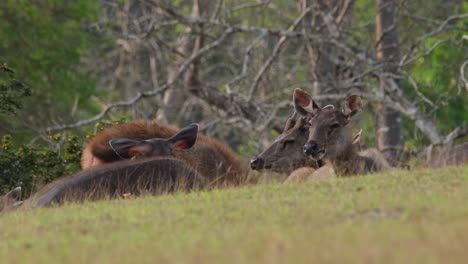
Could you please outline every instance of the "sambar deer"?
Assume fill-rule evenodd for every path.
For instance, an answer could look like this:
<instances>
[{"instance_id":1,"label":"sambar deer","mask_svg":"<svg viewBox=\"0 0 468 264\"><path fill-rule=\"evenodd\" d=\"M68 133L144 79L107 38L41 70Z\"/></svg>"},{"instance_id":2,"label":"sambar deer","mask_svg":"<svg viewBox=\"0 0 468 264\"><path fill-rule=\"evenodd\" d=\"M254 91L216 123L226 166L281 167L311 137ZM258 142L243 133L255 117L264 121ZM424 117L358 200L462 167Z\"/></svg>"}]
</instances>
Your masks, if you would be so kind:
<instances>
[{"instance_id":1,"label":"sambar deer","mask_svg":"<svg viewBox=\"0 0 468 264\"><path fill-rule=\"evenodd\" d=\"M206 180L199 171L183 160L178 159L172 155L176 150L180 153L188 151L193 147L197 140L198 124L193 124L184 128L168 139L155 138L146 140L112 139L109 143L115 153L126 160L121 162L105 164L101 166L96 166L83 171L72 176L59 178L41 189L22 204L20 208L30 208L47 206L53 203L61 203L67 201L76 202L86 200L95 200L105 198L113 198L125 194L139 195L145 192L156 194L178 190L189 190L195 188L207 187ZM14 208L13 191L3 197L1 201L3 205L8 204ZM127 160L134 157L140 157L134 160Z\"/></svg>"},{"instance_id":2,"label":"sambar deer","mask_svg":"<svg viewBox=\"0 0 468 264\"><path fill-rule=\"evenodd\" d=\"M251 169L256 170L271 170L276 172L289 174L285 182L300 181L306 180L315 170L324 165L323 160L314 160L304 154L303 147L307 141L309 133L309 117L303 117L295 112L287 120L282 133L275 139L273 143L269 146L261 153L251 160ZM360 152L360 141L361 131L353 137L353 147Z\"/></svg>"},{"instance_id":3,"label":"sambar deer","mask_svg":"<svg viewBox=\"0 0 468 264\"><path fill-rule=\"evenodd\" d=\"M159 194L177 191L187 191L200 188L204 188L206 186L204 177L185 162L174 158L167 157L165 158L151 158L135 160L129 160L111 164L107 164L82 171L71 176L61 177L46 185L22 203L16 202L15 197L11 197L10 193L1 198L2 204L0 210L7 211L11 209L31 209L41 207L46 207L67 202L81 202L89 200L112 199L123 197L127 195L138 196L146 193L153 194Z\"/></svg>"},{"instance_id":4,"label":"sambar deer","mask_svg":"<svg viewBox=\"0 0 468 264\"><path fill-rule=\"evenodd\" d=\"M322 161L316 161L306 157L302 151L303 147L307 140L308 136L308 119L300 116L294 112L292 116L288 118L282 133L276 138L272 144L250 161L251 170L270 170L276 172L289 174L295 170L302 167L318 168L322 165Z\"/></svg>"},{"instance_id":5,"label":"sambar deer","mask_svg":"<svg viewBox=\"0 0 468 264\"><path fill-rule=\"evenodd\" d=\"M194 146L188 150L180 151L179 146L175 145L175 148L168 152L161 153L162 149L155 151L147 151L145 142L153 142L157 139L166 139L174 136L179 130L172 126L160 123L156 121L140 120L136 120L128 123L112 126L98 133L87 145L82 155L81 164L83 169L117 161L144 156L149 156L156 157L162 154L171 156L186 162L206 178L211 184L220 185L243 184L247 179L247 171L236 154L226 145L215 139L199 134L196 142ZM127 147L132 145L132 149Z\"/></svg>"},{"instance_id":6,"label":"sambar deer","mask_svg":"<svg viewBox=\"0 0 468 264\"><path fill-rule=\"evenodd\" d=\"M346 110L339 110L331 106L320 108L310 95L298 88L294 89L294 105L297 112L304 116L310 117L309 125L309 134L308 139L303 149L304 153L315 160L323 160L331 165L334 171L337 176L343 176L361 174L389 169L390 167L382 154L376 150L369 150L361 152L356 151L353 147L353 139L349 125L352 117L361 110L362 105L360 97L355 95L349 96L345 101Z\"/></svg>"}]
</instances>

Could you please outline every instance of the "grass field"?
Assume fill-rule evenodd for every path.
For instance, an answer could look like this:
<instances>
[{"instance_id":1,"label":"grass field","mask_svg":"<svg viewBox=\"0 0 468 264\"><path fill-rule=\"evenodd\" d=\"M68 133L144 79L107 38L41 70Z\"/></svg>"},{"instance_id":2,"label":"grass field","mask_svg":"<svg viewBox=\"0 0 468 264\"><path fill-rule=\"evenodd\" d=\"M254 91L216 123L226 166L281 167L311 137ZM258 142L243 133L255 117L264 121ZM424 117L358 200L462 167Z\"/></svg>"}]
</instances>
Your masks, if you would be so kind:
<instances>
[{"instance_id":1,"label":"grass field","mask_svg":"<svg viewBox=\"0 0 468 264\"><path fill-rule=\"evenodd\" d=\"M257 263L468 263L468 167L451 167L438 170L421 169L413 171L400 171L354 178L311 181L307 183L283 185L271 183L241 188L194 193L80 204L23 212L14 212L0 215L0 263Z\"/></svg>"}]
</instances>

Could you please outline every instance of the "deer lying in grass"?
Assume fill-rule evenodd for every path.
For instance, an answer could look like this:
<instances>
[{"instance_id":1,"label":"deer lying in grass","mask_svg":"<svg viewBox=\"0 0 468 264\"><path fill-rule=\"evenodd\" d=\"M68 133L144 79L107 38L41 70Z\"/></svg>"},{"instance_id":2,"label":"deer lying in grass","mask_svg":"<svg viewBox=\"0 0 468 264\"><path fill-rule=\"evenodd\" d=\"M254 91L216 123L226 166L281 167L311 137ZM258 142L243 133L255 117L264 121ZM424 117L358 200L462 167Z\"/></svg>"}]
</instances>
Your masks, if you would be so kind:
<instances>
[{"instance_id":1,"label":"deer lying in grass","mask_svg":"<svg viewBox=\"0 0 468 264\"><path fill-rule=\"evenodd\" d=\"M294 92L294 105L297 112L302 115L310 118L309 125L309 134L307 142L304 146L304 153L315 160L323 160L331 165L334 171L337 176L343 176L361 174L389 169L390 167L382 154L376 150L369 150L362 152L357 152L353 147L353 138L351 134L351 130L348 126L352 117L361 110L362 105L360 97L354 95L347 98L345 104L347 109L342 111L334 108L333 106L328 106L321 108L313 101L312 97L300 89L296 88Z\"/></svg>"},{"instance_id":2,"label":"deer lying in grass","mask_svg":"<svg viewBox=\"0 0 468 264\"><path fill-rule=\"evenodd\" d=\"M303 151L303 147L307 141L309 133L309 125L308 123L310 118L301 116L294 112L292 116L287 120L283 131L279 137L266 149L261 153L251 160L251 168L254 170L271 170L276 172L289 174L285 182L298 181L306 180L309 176L313 174L315 170L324 165L324 161L320 160L316 161L306 156ZM353 137L353 146L358 152L360 149L360 141L361 131ZM330 175L328 171L326 175Z\"/></svg>"},{"instance_id":3,"label":"deer lying in grass","mask_svg":"<svg viewBox=\"0 0 468 264\"><path fill-rule=\"evenodd\" d=\"M29 209L50 206L67 202L80 202L88 200L113 199L129 195L136 196L147 193L154 194L159 194L177 191L179 190L183 191L201 188L205 186L204 178L198 172L181 160L170 158L151 158L132 161L134 160L125 161L113 164L108 164L87 170L82 171L74 175L60 178L46 185L21 204L19 203L8 194L0 199L2 205L0 208L5 211L13 208L22 209Z\"/></svg>"},{"instance_id":4,"label":"deer lying in grass","mask_svg":"<svg viewBox=\"0 0 468 264\"><path fill-rule=\"evenodd\" d=\"M159 123L157 121L137 120L124 124L116 125L108 128L98 133L89 143L86 147L82 155L81 164L83 169L108 163L144 156L157 156L162 153L149 152L145 148L143 142L153 141L152 138L168 138L177 133L178 129L172 126ZM247 179L247 171L236 154L226 145L215 139L199 135L196 143L193 148L187 151L180 151L177 146L170 152L163 153L184 161L189 165L195 169L209 181L217 185L243 184ZM133 146L133 149L127 149L128 146ZM116 141L115 138L121 138Z\"/></svg>"},{"instance_id":5,"label":"deer lying in grass","mask_svg":"<svg viewBox=\"0 0 468 264\"><path fill-rule=\"evenodd\" d=\"M120 197L125 194L138 195L145 193L157 194L171 192L178 190L188 190L206 187L206 179L194 168L184 161L170 156L170 153L176 149L180 151L188 151L195 144L197 137L198 125L191 125L184 128L180 132L168 139L154 139L139 141L135 140L119 139L111 140L111 144L118 154L124 156L141 156L141 159L133 160L127 160L120 162L106 164L85 170L74 175L58 179L45 186L19 206L16 202L20 189L17 188L0 199L1 208L6 209L17 207L27 209L31 208L48 206L69 201L78 202L85 200L94 200ZM150 157L153 155L160 155L157 157Z\"/></svg>"},{"instance_id":6,"label":"deer lying in grass","mask_svg":"<svg viewBox=\"0 0 468 264\"><path fill-rule=\"evenodd\" d=\"M295 170L302 167L318 168L323 165L321 161L316 161L306 157L302 151L303 147L307 140L308 136L308 122L307 118L300 117L295 112L286 122L283 132L276 138L274 142L261 153L251 160L250 165L252 170L270 170L276 172L289 174Z\"/></svg>"}]
</instances>

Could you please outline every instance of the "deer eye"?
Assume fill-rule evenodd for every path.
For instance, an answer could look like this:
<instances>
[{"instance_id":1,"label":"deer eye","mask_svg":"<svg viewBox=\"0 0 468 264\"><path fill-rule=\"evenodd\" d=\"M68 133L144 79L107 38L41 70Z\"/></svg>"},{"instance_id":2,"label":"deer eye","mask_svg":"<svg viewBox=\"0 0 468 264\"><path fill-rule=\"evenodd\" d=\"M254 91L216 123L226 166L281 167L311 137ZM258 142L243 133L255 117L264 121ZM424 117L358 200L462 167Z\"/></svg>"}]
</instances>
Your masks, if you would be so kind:
<instances>
[{"instance_id":1,"label":"deer eye","mask_svg":"<svg viewBox=\"0 0 468 264\"><path fill-rule=\"evenodd\" d=\"M338 128L341 126L337 123L333 123L330 127L328 132L328 136L329 135Z\"/></svg>"},{"instance_id":2,"label":"deer eye","mask_svg":"<svg viewBox=\"0 0 468 264\"><path fill-rule=\"evenodd\" d=\"M282 149L285 149L289 144L293 144L294 143L294 139L288 139L284 141L282 145Z\"/></svg>"}]
</instances>

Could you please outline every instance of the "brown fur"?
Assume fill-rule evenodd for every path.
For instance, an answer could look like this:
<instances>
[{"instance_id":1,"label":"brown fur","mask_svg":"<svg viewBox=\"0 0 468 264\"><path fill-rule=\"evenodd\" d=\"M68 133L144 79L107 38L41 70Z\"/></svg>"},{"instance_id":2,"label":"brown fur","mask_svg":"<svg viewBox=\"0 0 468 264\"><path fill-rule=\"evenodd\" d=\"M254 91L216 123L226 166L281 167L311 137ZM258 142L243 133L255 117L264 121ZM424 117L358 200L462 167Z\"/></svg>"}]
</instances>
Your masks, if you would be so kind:
<instances>
[{"instance_id":1,"label":"brown fur","mask_svg":"<svg viewBox=\"0 0 468 264\"><path fill-rule=\"evenodd\" d=\"M353 138L349 127L350 119L353 115L359 111L361 107L361 101L359 97L355 96L351 96L346 99L346 103L347 113L332 107L319 108L313 101L311 97L302 91L296 94L296 88L294 96L300 96L302 105L295 104L295 107L301 110L297 112L306 112L311 116L308 141L304 147L304 151L314 159L319 160L323 159L332 166L334 171L337 176L343 176L361 174L383 170L388 168L387 163L384 158L380 159L381 155L378 155L376 151L368 151L368 156L358 153L353 146ZM308 108L301 106L306 104Z\"/></svg>"},{"instance_id":2,"label":"brown fur","mask_svg":"<svg viewBox=\"0 0 468 264\"><path fill-rule=\"evenodd\" d=\"M205 179L198 172L181 160L170 158L152 158L148 159L123 161L115 164L108 164L85 170L74 175L60 178L48 184L34 194L18 208L27 209L50 206L56 204L61 204L67 202L81 202L85 200L96 200L108 198L118 198L129 194L137 196L145 193L158 194L181 190L186 191L206 186Z\"/></svg>"},{"instance_id":3,"label":"brown fur","mask_svg":"<svg viewBox=\"0 0 468 264\"><path fill-rule=\"evenodd\" d=\"M255 170L268 169L277 172L290 174L285 181L300 181L306 178L307 174L310 175L314 171L326 164L323 160L315 161L304 154L303 147L307 141L309 134L308 124L309 119L307 118L296 117L296 113L286 121L286 122L283 132L272 144L254 159L250 162L259 162ZM352 139L353 148L357 151L361 151L361 131L359 131Z\"/></svg>"},{"instance_id":4,"label":"brown fur","mask_svg":"<svg viewBox=\"0 0 468 264\"><path fill-rule=\"evenodd\" d=\"M284 182L284 183L299 182L303 182L307 180L307 179L317 170L311 167L301 167L291 172Z\"/></svg>"},{"instance_id":5,"label":"brown fur","mask_svg":"<svg viewBox=\"0 0 468 264\"><path fill-rule=\"evenodd\" d=\"M275 172L284 173L288 174L299 168L304 167L319 168L322 164L322 162L317 162L306 157L302 151L303 147L307 140L308 132L307 120L298 116L297 118L295 114L287 120L283 133L269 146L264 151L258 155L250 162L253 170L271 170ZM251 164L255 162L255 167Z\"/></svg>"},{"instance_id":6,"label":"brown fur","mask_svg":"<svg viewBox=\"0 0 468 264\"><path fill-rule=\"evenodd\" d=\"M332 166L328 164L324 164L323 166L317 169L316 169L309 167L303 167L296 170L291 173L284 182L285 183L298 182L304 182L311 179L327 179L336 177L336 175L334 171Z\"/></svg>"},{"instance_id":7,"label":"brown fur","mask_svg":"<svg viewBox=\"0 0 468 264\"><path fill-rule=\"evenodd\" d=\"M207 178L211 182L218 184L241 184L246 180L247 172L237 155L229 148L219 141L199 134L196 145L188 150L174 150L173 156L186 162ZM108 143L110 139L117 138L125 138L139 140L154 138L169 138L175 134L180 130L172 126L160 123L156 121L136 120L128 123L112 126L98 133L89 143L84 150L81 161L82 168L86 168L98 165L122 160L110 147Z\"/></svg>"}]
</instances>

